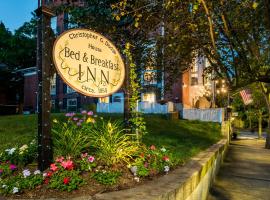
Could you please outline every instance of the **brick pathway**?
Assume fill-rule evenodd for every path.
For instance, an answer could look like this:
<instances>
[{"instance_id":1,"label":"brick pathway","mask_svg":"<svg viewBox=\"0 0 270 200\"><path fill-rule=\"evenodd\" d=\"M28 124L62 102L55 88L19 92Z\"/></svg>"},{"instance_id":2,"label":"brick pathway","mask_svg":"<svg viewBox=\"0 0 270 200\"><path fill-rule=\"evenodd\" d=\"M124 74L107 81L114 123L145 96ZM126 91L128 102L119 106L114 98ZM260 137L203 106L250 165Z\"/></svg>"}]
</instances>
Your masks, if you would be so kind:
<instances>
[{"instance_id":1,"label":"brick pathway","mask_svg":"<svg viewBox=\"0 0 270 200\"><path fill-rule=\"evenodd\" d=\"M253 134L245 134L240 135L240 139L232 141L230 146L225 160L216 179L215 183L211 189L209 195L208 200L270 200L270 150L264 148L265 140L259 140L254 137L247 137Z\"/></svg>"}]
</instances>

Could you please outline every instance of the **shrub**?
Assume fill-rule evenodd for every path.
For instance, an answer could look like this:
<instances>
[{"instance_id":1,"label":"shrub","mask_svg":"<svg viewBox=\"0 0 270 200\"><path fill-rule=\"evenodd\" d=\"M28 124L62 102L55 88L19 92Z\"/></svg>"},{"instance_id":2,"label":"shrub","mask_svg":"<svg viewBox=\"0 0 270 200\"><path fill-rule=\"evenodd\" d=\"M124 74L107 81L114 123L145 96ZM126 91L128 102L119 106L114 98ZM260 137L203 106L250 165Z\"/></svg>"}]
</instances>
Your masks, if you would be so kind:
<instances>
[{"instance_id":1,"label":"shrub","mask_svg":"<svg viewBox=\"0 0 270 200\"><path fill-rule=\"evenodd\" d=\"M88 135L92 142L91 144L96 150L97 155L101 162L109 166L122 163L128 164L133 157L134 153L138 151L138 144L134 141L133 141L129 135L124 134L124 130L120 123L116 121L112 123L110 121L106 122L102 120L101 122L95 124L92 128L88 129Z\"/></svg>"},{"instance_id":2,"label":"shrub","mask_svg":"<svg viewBox=\"0 0 270 200\"><path fill-rule=\"evenodd\" d=\"M58 122L57 120L53 120L54 124L53 128L52 129L52 134L54 150L56 156L60 156L59 155L75 157L80 155L85 149L89 148L90 144L89 137L85 133L85 129L88 128L92 127L92 125L95 121L90 115L94 114L91 111L89 112L84 111L82 116L77 115L77 116L73 113L67 113L66 116L68 117L67 122Z\"/></svg>"},{"instance_id":3,"label":"shrub","mask_svg":"<svg viewBox=\"0 0 270 200\"><path fill-rule=\"evenodd\" d=\"M22 145L21 147L14 147L7 149L0 153L0 161L3 162L9 161L10 162L17 165L24 166L32 162L37 159L37 141L35 140L34 139L31 143Z\"/></svg>"}]
</instances>

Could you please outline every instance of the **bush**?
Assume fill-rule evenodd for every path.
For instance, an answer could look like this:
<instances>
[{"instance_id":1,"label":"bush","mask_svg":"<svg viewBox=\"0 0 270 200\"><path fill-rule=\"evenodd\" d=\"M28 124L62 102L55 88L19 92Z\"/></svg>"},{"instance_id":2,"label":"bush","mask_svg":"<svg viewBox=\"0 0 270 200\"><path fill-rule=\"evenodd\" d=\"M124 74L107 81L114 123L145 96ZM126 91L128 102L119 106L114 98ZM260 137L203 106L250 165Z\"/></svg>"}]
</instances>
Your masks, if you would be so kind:
<instances>
[{"instance_id":1,"label":"bush","mask_svg":"<svg viewBox=\"0 0 270 200\"><path fill-rule=\"evenodd\" d=\"M93 123L95 121L91 116L87 116L87 112L85 110L85 113L81 116L77 115L76 117L75 113L67 113L66 116L68 117L67 122L58 122L57 120L53 120L54 124L53 128L52 129L52 136L53 140L54 152L56 156L67 156L76 157L78 156L85 150L90 147L90 141L88 136L85 132L85 129L91 128Z\"/></svg>"},{"instance_id":2,"label":"bush","mask_svg":"<svg viewBox=\"0 0 270 200\"><path fill-rule=\"evenodd\" d=\"M129 135L124 134L124 130L120 123L116 121L112 123L110 121L106 122L102 120L100 122L96 123L93 127L88 129L88 135L92 142L91 144L96 150L97 156L100 160L102 162L106 165L110 166L111 165L119 164L123 163L128 164L133 157L133 156L138 149L138 144L134 141L133 141Z\"/></svg>"},{"instance_id":3,"label":"bush","mask_svg":"<svg viewBox=\"0 0 270 200\"><path fill-rule=\"evenodd\" d=\"M7 149L0 153L0 161L3 162L9 161L11 163L16 164L22 166L24 166L36 160L37 158L37 141L35 140L34 139L31 143L22 145L21 147L14 147Z\"/></svg>"}]
</instances>

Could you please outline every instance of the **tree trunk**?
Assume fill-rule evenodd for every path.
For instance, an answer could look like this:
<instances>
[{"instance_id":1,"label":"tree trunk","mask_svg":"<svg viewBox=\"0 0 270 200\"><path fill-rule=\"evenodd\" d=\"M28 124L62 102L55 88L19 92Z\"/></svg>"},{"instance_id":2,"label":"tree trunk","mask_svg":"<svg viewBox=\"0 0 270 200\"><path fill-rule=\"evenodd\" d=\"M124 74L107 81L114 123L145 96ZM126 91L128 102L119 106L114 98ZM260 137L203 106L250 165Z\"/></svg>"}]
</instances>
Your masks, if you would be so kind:
<instances>
[{"instance_id":1,"label":"tree trunk","mask_svg":"<svg viewBox=\"0 0 270 200\"><path fill-rule=\"evenodd\" d=\"M258 120L258 138L261 138L262 136L262 113L260 110L259 112L258 115L259 113Z\"/></svg>"},{"instance_id":2,"label":"tree trunk","mask_svg":"<svg viewBox=\"0 0 270 200\"><path fill-rule=\"evenodd\" d=\"M266 149L270 149L270 92L269 88L268 88L262 83L261 82L261 87L263 92L263 96L264 95L267 106L268 112L268 128L267 132L266 141L265 147Z\"/></svg>"}]
</instances>

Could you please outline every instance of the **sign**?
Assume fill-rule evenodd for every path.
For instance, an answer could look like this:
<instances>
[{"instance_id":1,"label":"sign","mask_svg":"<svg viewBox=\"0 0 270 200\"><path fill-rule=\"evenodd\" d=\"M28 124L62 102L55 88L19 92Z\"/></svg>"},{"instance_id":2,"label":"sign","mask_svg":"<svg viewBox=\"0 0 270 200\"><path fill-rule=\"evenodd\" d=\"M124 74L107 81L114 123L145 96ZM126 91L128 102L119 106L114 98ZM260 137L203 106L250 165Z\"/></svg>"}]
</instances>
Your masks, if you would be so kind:
<instances>
[{"instance_id":1,"label":"sign","mask_svg":"<svg viewBox=\"0 0 270 200\"><path fill-rule=\"evenodd\" d=\"M119 90L123 83L125 75L125 66L120 54L114 45L106 38L100 34L87 29L71 29L61 34L54 43L53 56L54 63L59 74L66 84L76 91L87 96L96 97L104 97L112 94Z\"/></svg>"}]
</instances>

